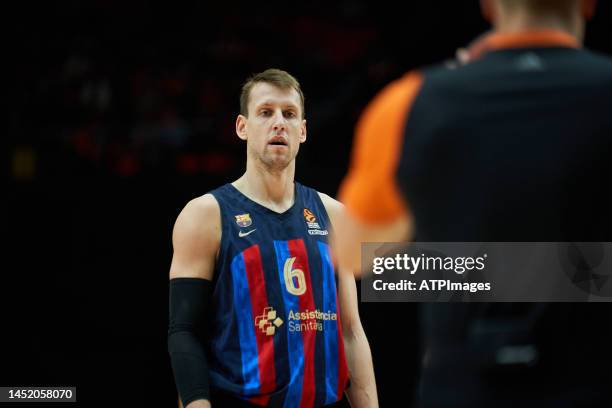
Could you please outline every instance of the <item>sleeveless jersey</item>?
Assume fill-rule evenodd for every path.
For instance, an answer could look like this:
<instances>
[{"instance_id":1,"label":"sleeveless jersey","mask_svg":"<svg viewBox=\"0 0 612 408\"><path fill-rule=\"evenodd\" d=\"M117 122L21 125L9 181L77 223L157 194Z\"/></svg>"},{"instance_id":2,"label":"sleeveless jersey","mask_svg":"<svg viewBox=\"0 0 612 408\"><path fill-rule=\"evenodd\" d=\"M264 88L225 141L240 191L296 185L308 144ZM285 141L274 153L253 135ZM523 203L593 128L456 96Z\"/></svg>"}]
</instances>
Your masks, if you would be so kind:
<instances>
[{"instance_id":1,"label":"sleeveless jersey","mask_svg":"<svg viewBox=\"0 0 612 408\"><path fill-rule=\"evenodd\" d=\"M284 213L277 213L249 199L229 183L211 192L218 202L221 210L222 239L215 270L209 345L210 382L212 386L257 405L277 407L320 407L342 399L348 376L340 323L340 315L334 270L328 243L328 232L331 227L326 210L317 192L295 182L295 204Z\"/></svg>"}]
</instances>

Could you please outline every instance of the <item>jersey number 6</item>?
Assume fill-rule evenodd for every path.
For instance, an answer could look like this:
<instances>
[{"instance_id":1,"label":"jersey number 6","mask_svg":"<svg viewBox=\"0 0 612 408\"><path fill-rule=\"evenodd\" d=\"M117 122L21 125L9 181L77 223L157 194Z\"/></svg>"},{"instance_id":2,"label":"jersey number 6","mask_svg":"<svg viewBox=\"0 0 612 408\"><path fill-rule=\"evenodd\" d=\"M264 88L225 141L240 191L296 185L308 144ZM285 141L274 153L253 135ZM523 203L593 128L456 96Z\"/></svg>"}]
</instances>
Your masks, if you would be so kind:
<instances>
[{"instance_id":1,"label":"jersey number 6","mask_svg":"<svg viewBox=\"0 0 612 408\"><path fill-rule=\"evenodd\" d=\"M285 283L288 292L294 295L300 296L306 292L306 283L304 273L301 269L292 269L295 261L297 257L291 257L286 260L284 267L284 271L283 271ZM294 278L297 278L297 286L294 279Z\"/></svg>"}]
</instances>

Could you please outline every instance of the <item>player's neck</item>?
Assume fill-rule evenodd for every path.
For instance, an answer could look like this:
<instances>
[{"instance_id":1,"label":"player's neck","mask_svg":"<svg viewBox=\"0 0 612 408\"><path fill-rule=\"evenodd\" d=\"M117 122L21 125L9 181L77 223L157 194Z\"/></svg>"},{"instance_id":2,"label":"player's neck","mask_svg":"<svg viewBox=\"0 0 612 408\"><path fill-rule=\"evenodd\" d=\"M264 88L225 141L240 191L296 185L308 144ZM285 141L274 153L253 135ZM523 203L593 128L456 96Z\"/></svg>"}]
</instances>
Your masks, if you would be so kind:
<instances>
[{"instance_id":1,"label":"player's neck","mask_svg":"<svg viewBox=\"0 0 612 408\"><path fill-rule=\"evenodd\" d=\"M238 190L252 200L276 212L282 213L290 208L294 202L294 185L295 163L294 161L283 170L275 171L270 171L261 166L257 166L251 163L247 163L247 171L237 180L233 184Z\"/></svg>"},{"instance_id":2,"label":"player's neck","mask_svg":"<svg viewBox=\"0 0 612 408\"><path fill-rule=\"evenodd\" d=\"M501 14L495 23L495 31L499 33L516 33L536 31L555 30L565 32L573 36L581 42L584 34L584 24L578 17L574 18L564 18L556 16L532 16L525 13L517 12L515 13Z\"/></svg>"}]
</instances>

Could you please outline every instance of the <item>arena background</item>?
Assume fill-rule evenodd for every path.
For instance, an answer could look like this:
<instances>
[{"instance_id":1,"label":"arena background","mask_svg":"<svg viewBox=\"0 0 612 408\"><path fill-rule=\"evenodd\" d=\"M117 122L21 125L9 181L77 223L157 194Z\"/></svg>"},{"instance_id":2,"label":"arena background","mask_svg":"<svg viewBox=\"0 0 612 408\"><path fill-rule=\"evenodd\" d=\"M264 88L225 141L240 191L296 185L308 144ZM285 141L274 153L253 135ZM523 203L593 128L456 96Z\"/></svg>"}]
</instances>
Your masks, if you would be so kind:
<instances>
[{"instance_id":1,"label":"arena background","mask_svg":"<svg viewBox=\"0 0 612 408\"><path fill-rule=\"evenodd\" d=\"M488 27L480 16L477 1L445 2L340 1L278 2L189 2L160 4L141 0L129 1L98 0L94 1L26 2L5 17L8 24L4 54L8 68L2 158L5 189L1 203L4 244L0 300L2 351L0 355L0 386L76 385L81 405L144 406L173 406L176 396L166 348L167 302L167 275L171 257L171 230L176 216L188 200L237 177L244 171L244 145L233 133L241 83L247 75L272 66L288 70L302 82L310 137L298 156L296 180L334 196L347 166L356 118L374 92L409 69L445 60ZM411 401L417 377L417 326L414 304L360 304L362 319L371 344L382 407L398 406L393 400ZM612 55L612 6L603 0L588 30L586 46Z\"/></svg>"}]
</instances>

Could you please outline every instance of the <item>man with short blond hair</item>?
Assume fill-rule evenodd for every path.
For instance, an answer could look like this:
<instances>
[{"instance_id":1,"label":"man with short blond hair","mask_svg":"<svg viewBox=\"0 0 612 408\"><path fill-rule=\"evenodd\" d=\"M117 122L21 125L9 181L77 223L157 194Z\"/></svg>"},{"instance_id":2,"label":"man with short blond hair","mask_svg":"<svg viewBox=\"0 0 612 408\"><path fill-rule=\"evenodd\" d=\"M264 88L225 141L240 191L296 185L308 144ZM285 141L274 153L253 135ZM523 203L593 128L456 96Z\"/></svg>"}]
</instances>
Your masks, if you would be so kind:
<instances>
[{"instance_id":1,"label":"man with short blond hair","mask_svg":"<svg viewBox=\"0 0 612 408\"><path fill-rule=\"evenodd\" d=\"M337 277L327 241L329 232L343 210L341 204L328 196L294 181L296 156L307 135L304 114L304 97L298 81L285 71L270 69L253 76L245 83L241 96L241 111L236 120L236 133L247 145L246 172L238 179L189 202L178 217L173 232L174 253L170 273L170 314L169 347L175 378L181 399L187 408L214 407L338 407L345 391L352 406L358 408L377 407L376 388L369 346L358 315L355 281L352 273L339 273Z\"/></svg>"}]
</instances>

